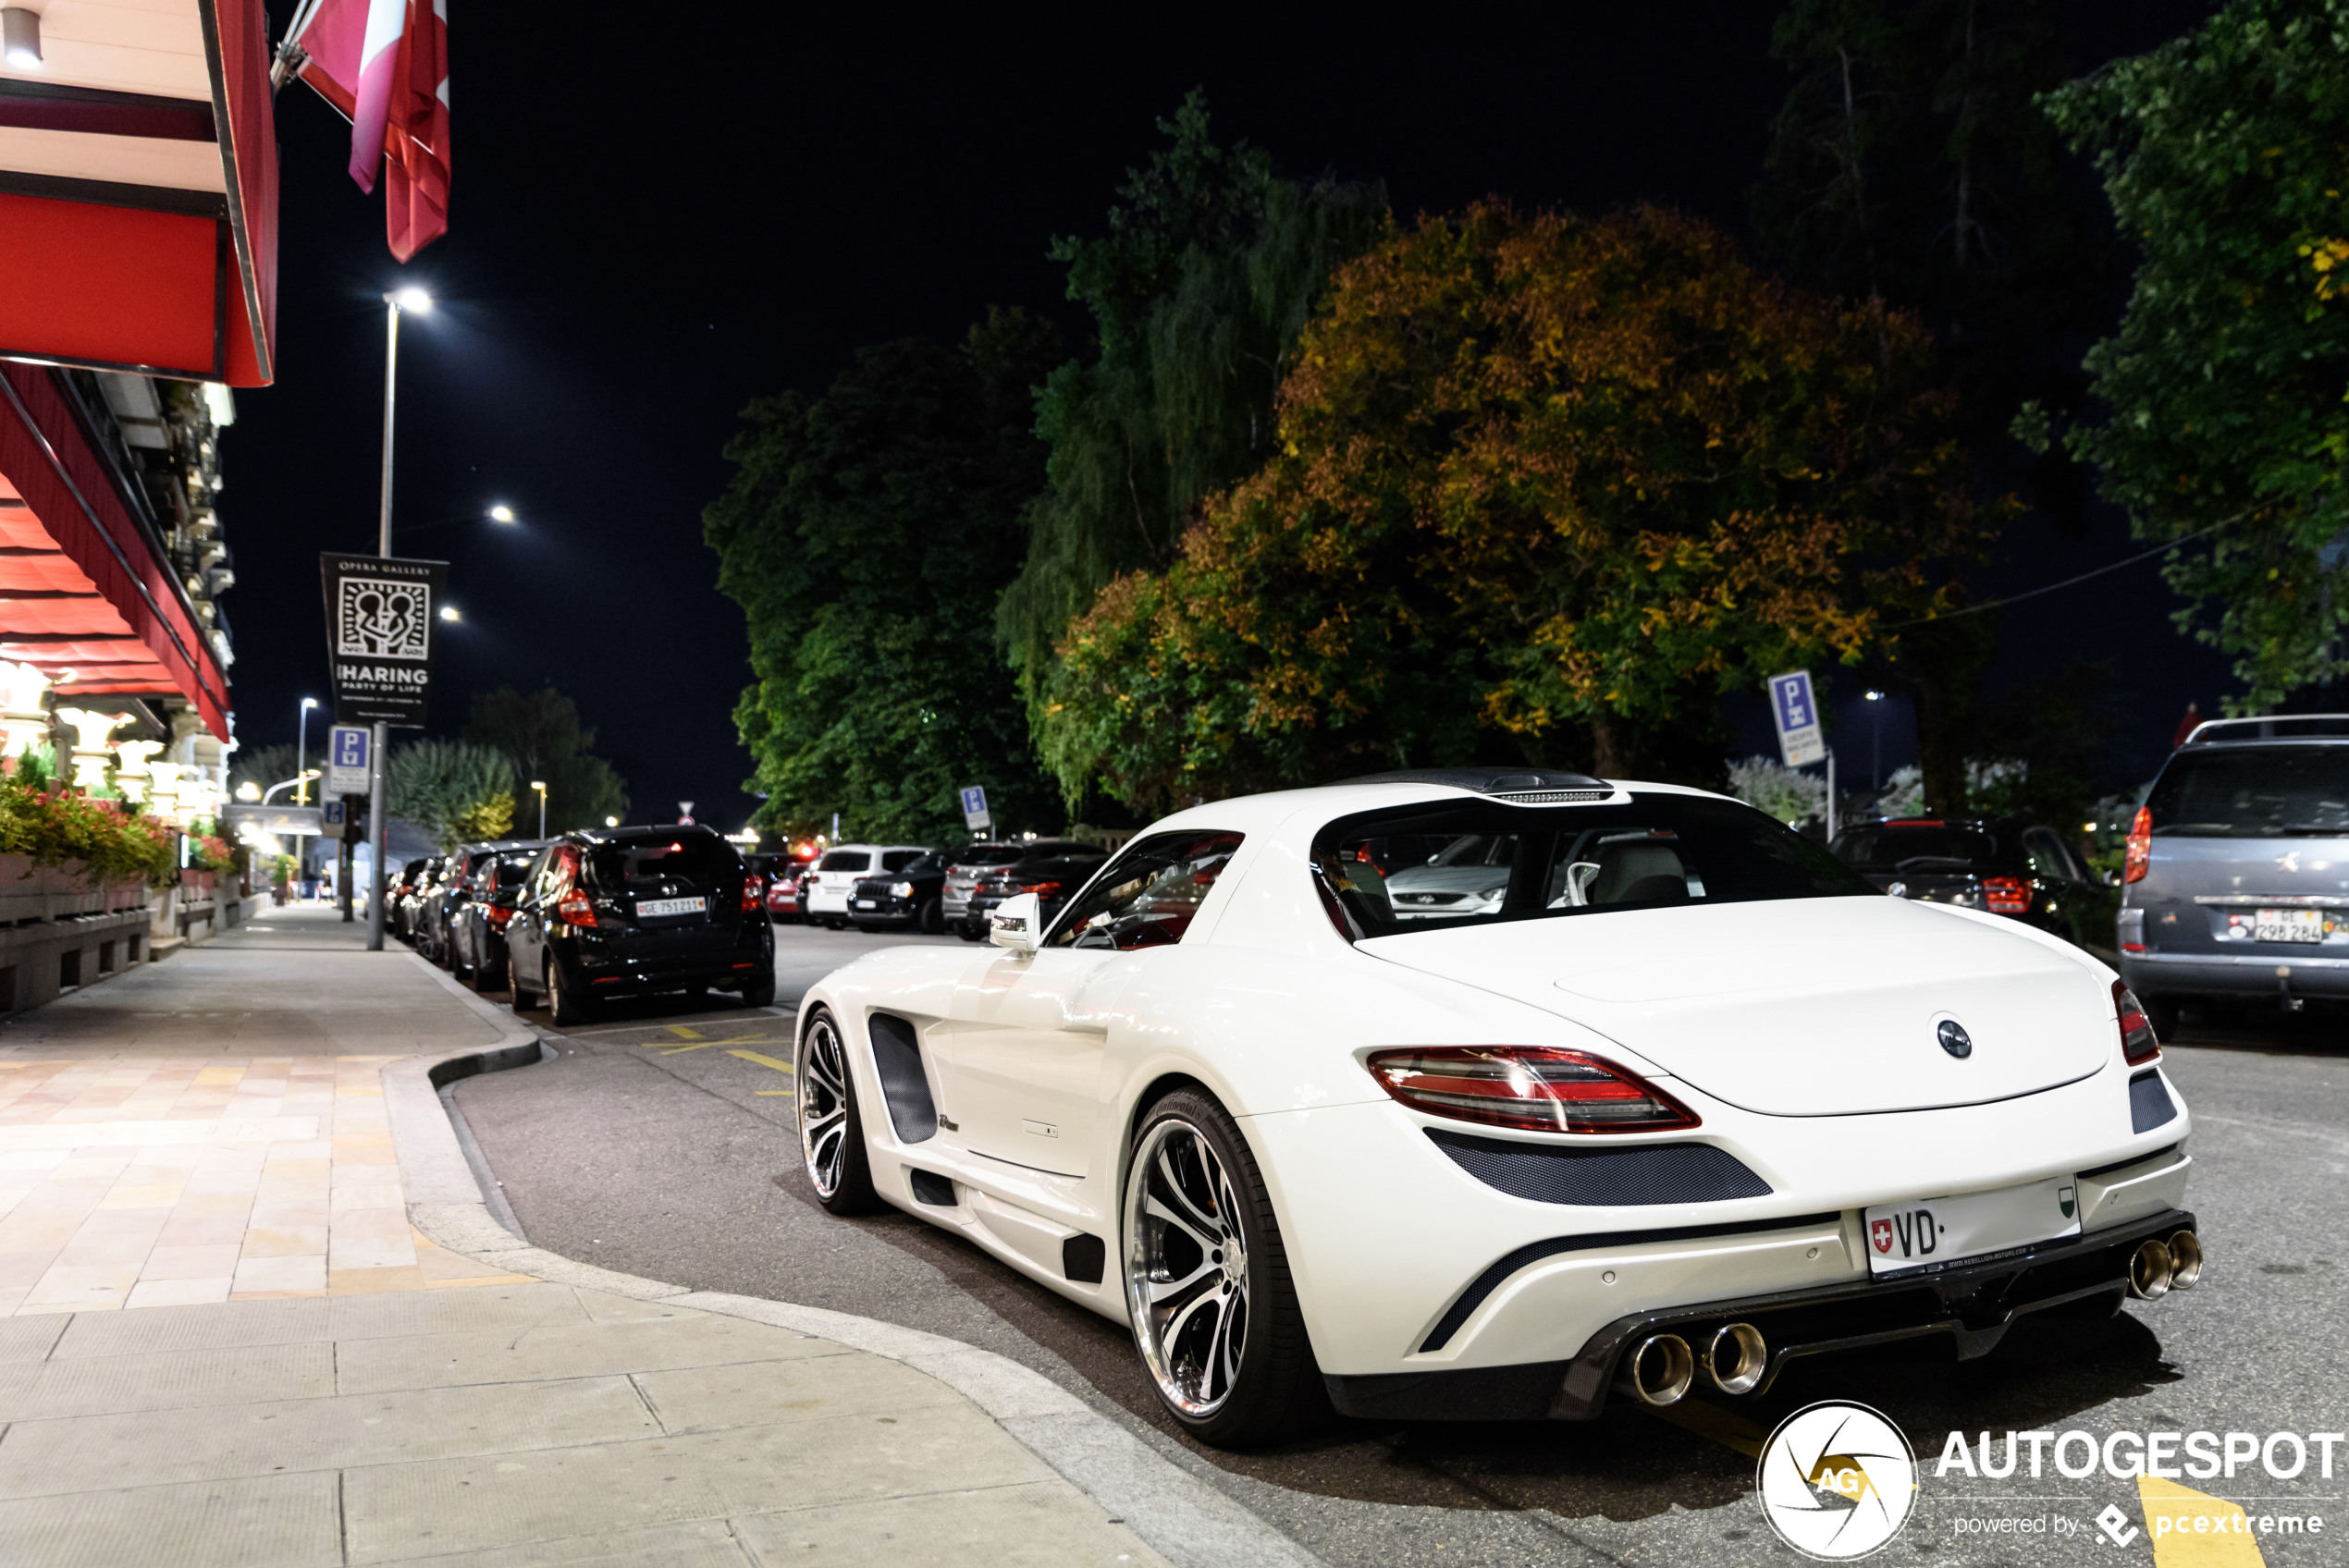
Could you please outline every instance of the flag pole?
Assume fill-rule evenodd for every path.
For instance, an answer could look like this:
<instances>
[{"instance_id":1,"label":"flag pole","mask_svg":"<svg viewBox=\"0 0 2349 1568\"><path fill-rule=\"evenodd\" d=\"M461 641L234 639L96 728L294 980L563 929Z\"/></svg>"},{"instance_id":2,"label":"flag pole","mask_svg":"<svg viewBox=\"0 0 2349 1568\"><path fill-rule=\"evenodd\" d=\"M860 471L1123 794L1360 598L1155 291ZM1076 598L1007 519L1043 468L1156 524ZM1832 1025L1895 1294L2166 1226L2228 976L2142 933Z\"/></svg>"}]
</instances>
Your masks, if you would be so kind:
<instances>
[{"instance_id":1,"label":"flag pole","mask_svg":"<svg viewBox=\"0 0 2349 1568\"><path fill-rule=\"evenodd\" d=\"M384 946L387 878L387 789L388 723L379 720L373 726L370 790L370 828L374 842L373 887L370 894L367 951L381 951ZM392 553L393 463L397 350L400 307L398 298L387 291L384 297L387 307L378 556L388 558Z\"/></svg>"}]
</instances>

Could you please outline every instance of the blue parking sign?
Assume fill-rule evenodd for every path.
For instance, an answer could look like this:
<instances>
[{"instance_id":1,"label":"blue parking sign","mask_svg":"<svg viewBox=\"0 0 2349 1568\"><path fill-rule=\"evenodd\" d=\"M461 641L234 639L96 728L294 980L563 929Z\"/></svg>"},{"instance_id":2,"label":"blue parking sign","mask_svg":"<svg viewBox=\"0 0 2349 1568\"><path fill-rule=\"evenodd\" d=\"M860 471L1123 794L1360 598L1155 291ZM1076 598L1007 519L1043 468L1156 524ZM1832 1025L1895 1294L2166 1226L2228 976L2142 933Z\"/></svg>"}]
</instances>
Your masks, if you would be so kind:
<instances>
[{"instance_id":1,"label":"blue parking sign","mask_svg":"<svg viewBox=\"0 0 2349 1568\"><path fill-rule=\"evenodd\" d=\"M367 729L354 727L347 728L338 727L332 731L332 766L344 768L364 769L368 766L366 752L369 737Z\"/></svg>"},{"instance_id":2,"label":"blue parking sign","mask_svg":"<svg viewBox=\"0 0 2349 1568\"><path fill-rule=\"evenodd\" d=\"M961 790L962 810L966 816L987 815L988 809L983 787L973 786Z\"/></svg>"},{"instance_id":3,"label":"blue parking sign","mask_svg":"<svg viewBox=\"0 0 2349 1568\"><path fill-rule=\"evenodd\" d=\"M1812 696L1810 679L1807 671L1798 671L1773 679L1772 689L1777 711L1777 728L1781 733L1810 728L1817 722Z\"/></svg>"}]
</instances>

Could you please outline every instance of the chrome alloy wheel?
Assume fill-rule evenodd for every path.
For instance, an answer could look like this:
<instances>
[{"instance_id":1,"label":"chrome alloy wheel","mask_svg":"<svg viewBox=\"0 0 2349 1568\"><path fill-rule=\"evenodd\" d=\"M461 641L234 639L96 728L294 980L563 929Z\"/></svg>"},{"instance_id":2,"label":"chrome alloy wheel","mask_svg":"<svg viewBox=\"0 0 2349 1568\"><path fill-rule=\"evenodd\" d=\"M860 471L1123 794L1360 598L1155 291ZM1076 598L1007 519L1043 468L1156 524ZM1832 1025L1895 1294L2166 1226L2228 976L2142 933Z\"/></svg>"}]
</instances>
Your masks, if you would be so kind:
<instances>
[{"instance_id":1,"label":"chrome alloy wheel","mask_svg":"<svg viewBox=\"0 0 2349 1568\"><path fill-rule=\"evenodd\" d=\"M1131 1165L1125 1194L1125 1279L1127 1301L1138 1347L1165 1400L1187 1416L1203 1417L1219 1409L1232 1394L1247 1346L1251 1283L1237 1194L1224 1163L1195 1124L1171 1116L1150 1127Z\"/></svg>"},{"instance_id":2,"label":"chrome alloy wheel","mask_svg":"<svg viewBox=\"0 0 2349 1568\"><path fill-rule=\"evenodd\" d=\"M847 1146L848 1109L847 1066L842 1042L830 1017L820 1014L811 1024L801 1044L796 1076L798 1122L806 1171L820 1198L831 1199L840 1189Z\"/></svg>"}]
</instances>

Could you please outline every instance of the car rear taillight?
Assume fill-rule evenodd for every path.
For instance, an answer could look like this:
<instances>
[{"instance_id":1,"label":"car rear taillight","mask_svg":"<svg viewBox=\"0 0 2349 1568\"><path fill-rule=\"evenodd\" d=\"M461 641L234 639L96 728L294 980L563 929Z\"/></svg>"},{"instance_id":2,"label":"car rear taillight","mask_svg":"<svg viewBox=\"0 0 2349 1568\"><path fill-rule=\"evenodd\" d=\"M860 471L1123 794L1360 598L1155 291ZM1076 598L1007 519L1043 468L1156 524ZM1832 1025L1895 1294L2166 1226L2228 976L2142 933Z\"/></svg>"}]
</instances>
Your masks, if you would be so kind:
<instances>
[{"instance_id":1,"label":"car rear taillight","mask_svg":"<svg viewBox=\"0 0 2349 1568\"><path fill-rule=\"evenodd\" d=\"M493 904L486 907L486 916L491 928L502 932L513 917L513 910L510 907L500 906Z\"/></svg>"},{"instance_id":2,"label":"car rear taillight","mask_svg":"<svg viewBox=\"0 0 2349 1568\"><path fill-rule=\"evenodd\" d=\"M1649 1132L1697 1127L1701 1119L1672 1098L1625 1070L1585 1053L1551 1047L1409 1047L1372 1053L1366 1064L1384 1088L1402 1104L1430 1114L1529 1131L1580 1133Z\"/></svg>"},{"instance_id":3,"label":"car rear taillight","mask_svg":"<svg viewBox=\"0 0 2349 1568\"><path fill-rule=\"evenodd\" d=\"M1044 897L1055 896L1061 892L1063 884L1055 879L1019 884L1012 890L1020 893L1030 893Z\"/></svg>"},{"instance_id":4,"label":"car rear taillight","mask_svg":"<svg viewBox=\"0 0 2349 1568\"><path fill-rule=\"evenodd\" d=\"M2133 883L2142 880L2149 870L2150 844L2152 820L2149 807L2140 807L2134 816L2125 846L2124 882Z\"/></svg>"},{"instance_id":5,"label":"car rear taillight","mask_svg":"<svg viewBox=\"0 0 2349 1568\"><path fill-rule=\"evenodd\" d=\"M576 926L596 927L598 923L589 898L583 889L574 887L562 894L557 904L557 914L563 923Z\"/></svg>"},{"instance_id":6,"label":"car rear taillight","mask_svg":"<svg viewBox=\"0 0 2349 1568\"><path fill-rule=\"evenodd\" d=\"M2029 913L2032 898L2032 888L2029 883L2020 878L2010 876L1996 876L1984 879L1982 886L1987 910L1991 913L2004 914L2022 914Z\"/></svg>"},{"instance_id":7,"label":"car rear taillight","mask_svg":"<svg viewBox=\"0 0 2349 1568\"><path fill-rule=\"evenodd\" d=\"M761 877L754 876L746 878L744 887L740 907L742 913L750 913L762 911L764 898L764 889Z\"/></svg>"},{"instance_id":8,"label":"car rear taillight","mask_svg":"<svg viewBox=\"0 0 2349 1568\"><path fill-rule=\"evenodd\" d=\"M2130 1065L2138 1065L2158 1059L2160 1042L2142 1005L2123 982L2114 981L2111 989L2117 1012L2124 1059Z\"/></svg>"}]
</instances>

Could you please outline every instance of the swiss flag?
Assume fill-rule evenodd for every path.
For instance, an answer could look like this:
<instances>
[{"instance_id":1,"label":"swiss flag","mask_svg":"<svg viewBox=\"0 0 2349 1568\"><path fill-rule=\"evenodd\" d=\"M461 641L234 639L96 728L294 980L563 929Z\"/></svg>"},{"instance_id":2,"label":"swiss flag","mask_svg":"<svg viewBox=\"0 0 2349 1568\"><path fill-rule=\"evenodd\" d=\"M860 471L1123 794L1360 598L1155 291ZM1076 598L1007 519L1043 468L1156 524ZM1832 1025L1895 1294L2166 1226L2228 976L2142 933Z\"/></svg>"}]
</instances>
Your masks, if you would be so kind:
<instances>
[{"instance_id":1,"label":"swiss flag","mask_svg":"<svg viewBox=\"0 0 2349 1568\"><path fill-rule=\"evenodd\" d=\"M446 0L320 0L286 47L300 51L299 75L352 121L351 175L363 190L374 190L379 159L386 166L387 232L390 251L402 263L446 231L450 176Z\"/></svg>"},{"instance_id":2,"label":"swiss flag","mask_svg":"<svg viewBox=\"0 0 2349 1568\"><path fill-rule=\"evenodd\" d=\"M1873 1243L1878 1252L1889 1254L1893 1243L1895 1227L1889 1219L1877 1219L1871 1222L1871 1232Z\"/></svg>"}]
</instances>

